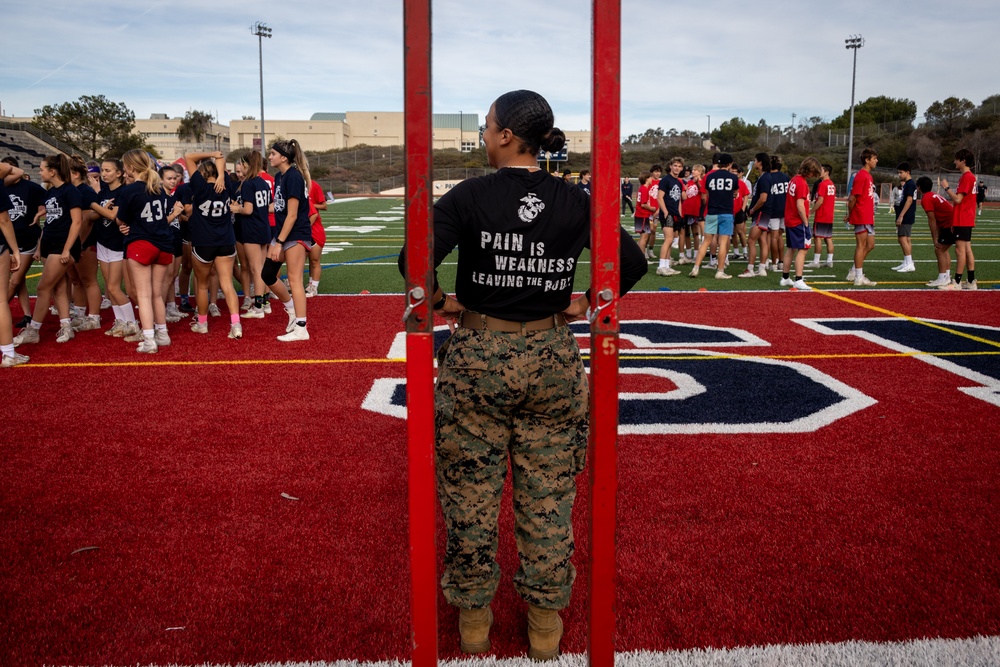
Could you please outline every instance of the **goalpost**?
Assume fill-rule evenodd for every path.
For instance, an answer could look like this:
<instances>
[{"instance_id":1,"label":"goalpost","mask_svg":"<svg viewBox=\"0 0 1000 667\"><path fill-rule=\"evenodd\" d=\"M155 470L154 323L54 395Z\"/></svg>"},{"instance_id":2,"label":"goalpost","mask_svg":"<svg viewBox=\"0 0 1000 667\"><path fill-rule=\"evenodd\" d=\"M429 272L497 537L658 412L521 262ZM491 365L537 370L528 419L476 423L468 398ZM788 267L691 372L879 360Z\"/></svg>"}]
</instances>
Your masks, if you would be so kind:
<instances>
[{"instance_id":1,"label":"goalpost","mask_svg":"<svg viewBox=\"0 0 1000 667\"><path fill-rule=\"evenodd\" d=\"M590 665L614 667L618 390L618 325L620 226L620 101L621 21L620 0L592 0L592 138L593 194L591 200L591 366L589 479L590 503L588 653ZM433 319L429 300L433 294L431 16L431 0L404 0L404 103L406 154L406 277L404 322L406 326L409 541L411 576L412 667L428 667L437 663L437 589L435 521Z\"/></svg>"}]
</instances>

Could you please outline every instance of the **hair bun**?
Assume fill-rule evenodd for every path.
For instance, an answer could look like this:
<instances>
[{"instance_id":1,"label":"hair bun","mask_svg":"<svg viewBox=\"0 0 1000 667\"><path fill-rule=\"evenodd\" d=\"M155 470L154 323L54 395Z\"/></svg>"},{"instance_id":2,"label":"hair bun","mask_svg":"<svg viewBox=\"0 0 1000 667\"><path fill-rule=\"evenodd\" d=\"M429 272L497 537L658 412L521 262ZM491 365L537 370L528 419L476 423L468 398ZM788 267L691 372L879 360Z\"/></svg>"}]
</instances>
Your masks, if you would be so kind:
<instances>
[{"instance_id":1,"label":"hair bun","mask_svg":"<svg viewBox=\"0 0 1000 667\"><path fill-rule=\"evenodd\" d=\"M566 145L566 138L564 132L557 127L553 127L544 137L540 145L541 150L548 152L558 152Z\"/></svg>"}]
</instances>

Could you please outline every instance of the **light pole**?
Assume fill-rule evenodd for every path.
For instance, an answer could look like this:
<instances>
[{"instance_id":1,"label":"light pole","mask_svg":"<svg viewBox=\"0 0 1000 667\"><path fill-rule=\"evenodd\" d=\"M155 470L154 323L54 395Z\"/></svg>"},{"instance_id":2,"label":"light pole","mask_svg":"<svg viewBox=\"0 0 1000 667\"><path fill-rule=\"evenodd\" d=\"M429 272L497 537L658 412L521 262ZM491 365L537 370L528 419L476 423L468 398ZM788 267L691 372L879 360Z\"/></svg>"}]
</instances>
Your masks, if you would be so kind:
<instances>
[{"instance_id":1,"label":"light pole","mask_svg":"<svg viewBox=\"0 0 1000 667\"><path fill-rule=\"evenodd\" d=\"M262 38L271 38L272 30L264 24L258 21L250 28L253 35L258 36L259 48L260 94L260 103L261 107L260 126L261 151L262 155L266 153L265 144L264 105L263 77L262 54Z\"/></svg>"},{"instance_id":2,"label":"light pole","mask_svg":"<svg viewBox=\"0 0 1000 667\"><path fill-rule=\"evenodd\" d=\"M792 119L791 132L791 136L790 143L794 144L795 140L795 121L797 116L796 112L791 114Z\"/></svg>"},{"instance_id":3,"label":"light pole","mask_svg":"<svg viewBox=\"0 0 1000 667\"><path fill-rule=\"evenodd\" d=\"M707 116L707 120L708 118L707 125L707 131L708 137L710 140L711 128L711 117L708 113Z\"/></svg>"},{"instance_id":4,"label":"light pole","mask_svg":"<svg viewBox=\"0 0 1000 667\"><path fill-rule=\"evenodd\" d=\"M459 148L460 152L464 152L463 139L463 113L460 109L459 140Z\"/></svg>"},{"instance_id":5,"label":"light pole","mask_svg":"<svg viewBox=\"0 0 1000 667\"><path fill-rule=\"evenodd\" d=\"M845 42L845 48L853 50L852 86L850 114L849 139L849 148L847 168L847 180L850 181L853 165L853 145L854 123L855 90L856 72L857 50L864 46L864 38L860 35L851 35Z\"/></svg>"}]
</instances>

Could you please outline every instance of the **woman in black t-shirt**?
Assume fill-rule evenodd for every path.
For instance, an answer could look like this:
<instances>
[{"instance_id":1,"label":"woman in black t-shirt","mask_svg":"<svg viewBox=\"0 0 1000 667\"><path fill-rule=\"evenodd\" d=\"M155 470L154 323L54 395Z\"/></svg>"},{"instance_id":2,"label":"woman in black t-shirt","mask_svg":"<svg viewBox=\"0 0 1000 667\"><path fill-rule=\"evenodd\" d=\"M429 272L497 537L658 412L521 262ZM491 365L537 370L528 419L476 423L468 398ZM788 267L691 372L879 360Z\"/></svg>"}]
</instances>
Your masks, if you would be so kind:
<instances>
[{"instance_id":1,"label":"woman in black t-shirt","mask_svg":"<svg viewBox=\"0 0 1000 667\"><path fill-rule=\"evenodd\" d=\"M588 422L588 386L576 339L566 323L583 317L589 305L587 296L571 299L577 259L590 241L590 197L577 187L569 188L537 167L538 150L559 151L566 141L563 132L554 126L550 105L537 93L522 90L504 94L490 107L483 136L490 164L498 169L495 174L463 181L439 199L434 210L434 260L437 267L455 247L459 248L455 298L444 293L435 281L434 312L459 323L443 354L435 391L437 486L447 528L443 593L450 604L458 607L462 651L473 654L489 651L490 605L501 577L496 559L497 519L509 459L513 476L513 500L521 568L514 575L515 588L528 603L529 657L541 659L557 657L563 627L557 611L568 605L574 576L571 514L576 493L575 478L585 466ZM627 292L645 273L648 267L636 243L621 229L621 293ZM400 269L405 273L405 250L400 256Z\"/></svg>"}]
</instances>

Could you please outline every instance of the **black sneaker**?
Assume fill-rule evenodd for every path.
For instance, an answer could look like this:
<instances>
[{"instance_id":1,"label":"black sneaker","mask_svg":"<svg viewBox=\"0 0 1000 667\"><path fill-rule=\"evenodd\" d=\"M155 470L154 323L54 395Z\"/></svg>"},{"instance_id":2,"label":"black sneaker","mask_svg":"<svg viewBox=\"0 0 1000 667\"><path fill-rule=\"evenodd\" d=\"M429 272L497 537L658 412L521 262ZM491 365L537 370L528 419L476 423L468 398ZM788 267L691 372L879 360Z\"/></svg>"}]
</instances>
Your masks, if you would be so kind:
<instances>
[{"instance_id":1,"label":"black sneaker","mask_svg":"<svg viewBox=\"0 0 1000 667\"><path fill-rule=\"evenodd\" d=\"M182 300L178 308L182 312L189 313L193 313L196 309L190 305L189 301Z\"/></svg>"},{"instance_id":2,"label":"black sneaker","mask_svg":"<svg viewBox=\"0 0 1000 667\"><path fill-rule=\"evenodd\" d=\"M28 326L32 319L32 316L26 314L23 318L14 325L15 328L24 328Z\"/></svg>"}]
</instances>

